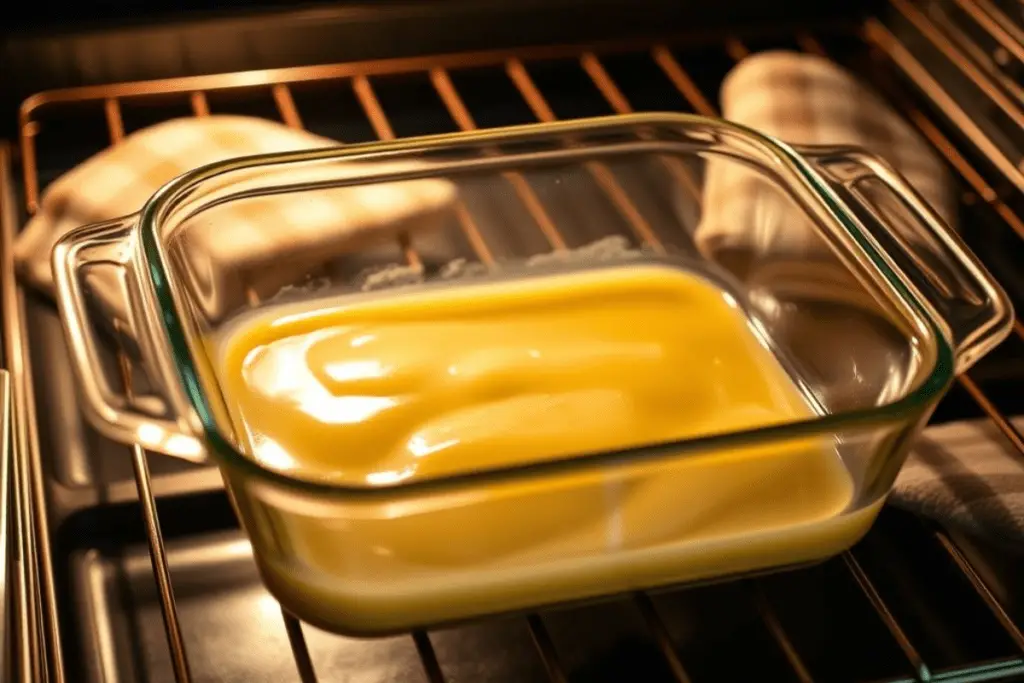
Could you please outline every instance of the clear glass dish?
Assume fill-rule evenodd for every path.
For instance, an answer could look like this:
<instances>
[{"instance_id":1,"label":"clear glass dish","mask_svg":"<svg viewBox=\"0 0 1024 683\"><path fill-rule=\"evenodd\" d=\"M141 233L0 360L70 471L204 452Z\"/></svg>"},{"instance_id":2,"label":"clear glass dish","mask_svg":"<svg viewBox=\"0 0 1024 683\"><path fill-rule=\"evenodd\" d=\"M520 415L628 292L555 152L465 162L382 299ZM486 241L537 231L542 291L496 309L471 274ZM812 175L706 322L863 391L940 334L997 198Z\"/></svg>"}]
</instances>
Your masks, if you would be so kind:
<instances>
[{"instance_id":1,"label":"clear glass dish","mask_svg":"<svg viewBox=\"0 0 1024 683\"><path fill-rule=\"evenodd\" d=\"M729 122L688 115L646 113L238 159L198 169L162 187L137 215L74 230L53 253L59 303L87 416L103 434L173 456L218 464L269 590L295 615L323 628L350 634L371 635L619 592L770 570L823 559L848 548L866 532L885 499L911 443L954 377L1007 336L1014 317L1007 297L960 240L885 163L857 149L794 148ZM513 463L391 482L337 484L278 468L253 457L231 414L208 340L253 313L379 297L413 297L450 289L641 268L697 274L729 296L811 408L803 418L604 452L566 452L542 462ZM346 246L314 239L282 240L280 259L237 259L216 235L236 235L239 215L281 216L282 230L301 231L310 206L351 206L356 192L441 181L447 189L429 211L404 210L392 239ZM810 449L835 457L846 485L842 497L825 501L792 454ZM634 491L629 503L606 501L608 488ZM785 513L792 500L811 500L812 513ZM614 520L618 540L607 541Z\"/></svg>"}]
</instances>

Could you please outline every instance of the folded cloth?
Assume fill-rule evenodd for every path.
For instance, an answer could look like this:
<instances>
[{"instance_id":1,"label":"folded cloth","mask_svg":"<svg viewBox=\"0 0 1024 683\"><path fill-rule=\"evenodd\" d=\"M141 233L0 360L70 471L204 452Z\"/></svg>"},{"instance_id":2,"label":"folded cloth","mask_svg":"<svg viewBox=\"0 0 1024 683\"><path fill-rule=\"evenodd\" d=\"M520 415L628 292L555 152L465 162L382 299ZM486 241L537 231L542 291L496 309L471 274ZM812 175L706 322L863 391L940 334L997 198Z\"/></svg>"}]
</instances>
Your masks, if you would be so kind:
<instances>
[{"instance_id":1,"label":"folded cloth","mask_svg":"<svg viewBox=\"0 0 1024 683\"><path fill-rule=\"evenodd\" d=\"M440 178L259 196L203 208L203 197L194 198L188 228L180 233L187 244L178 250L187 260L188 284L199 289L208 315L215 315L238 303L245 288L266 296L312 269L371 241L394 238L401 233L422 231L436 226L449 210L456 195L454 185ZM57 240L73 228L137 212L156 190L174 177L205 164L248 155L337 146L338 142L263 119L235 116L212 116L171 120L132 134L61 176L45 190L40 207L16 241L14 251L20 274L30 285L52 294L51 251ZM278 185L328 177L321 166L269 171L259 168L240 180L234 175L221 192L234 194L243 186L257 187L264 181ZM123 306L123 290L109 269L92 272L90 287L106 308L118 312ZM366 170L367 164L337 162L330 175L342 177ZM375 164L374 170L399 170L398 164Z\"/></svg>"},{"instance_id":2,"label":"folded cloth","mask_svg":"<svg viewBox=\"0 0 1024 683\"><path fill-rule=\"evenodd\" d=\"M1016 452L1013 446L990 420L951 423L929 427L915 445L911 455L899 474L889 502L897 506L941 522L949 526L1007 546L1021 546L1024 542L1024 456ZM1012 420L1016 429L1024 429L1024 416Z\"/></svg>"},{"instance_id":3,"label":"folded cloth","mask_svg":"<svg viewBox=\"0 0 1024 683\"><path fill-rule=\"evenodd\" d=\"M943 163L909 125L873 92L845 70L821 57L783 51L771 51L754 54L740 62L725 78L720 93L723 117L795 145L855 145L882 156L899 171L945 221L956 228L956 199ZM725 158L712 158L707 165L703 196L704 213L694 236L703 253L717 257L724 253L794 257L817 256L827 248L802 210L778 189L777 184L758 171Z\"/></svg>"}]
</instances>

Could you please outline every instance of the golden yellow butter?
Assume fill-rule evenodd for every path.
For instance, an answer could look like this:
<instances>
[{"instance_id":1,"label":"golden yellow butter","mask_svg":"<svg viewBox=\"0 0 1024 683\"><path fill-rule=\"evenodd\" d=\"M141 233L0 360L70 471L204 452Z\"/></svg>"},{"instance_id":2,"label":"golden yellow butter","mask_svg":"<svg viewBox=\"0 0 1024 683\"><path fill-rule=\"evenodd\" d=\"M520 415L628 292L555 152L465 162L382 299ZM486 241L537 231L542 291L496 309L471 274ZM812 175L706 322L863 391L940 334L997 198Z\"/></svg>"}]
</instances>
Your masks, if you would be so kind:
<instances>
[{"instance_id":1,"label":"golden yellow butter","mask_svg":"<svg viewBox=\"0 0 1024 683\"><path fill-rule=\"evenodd\" d=\"M380 296L343 298L268 307L235 322L213 342L215 369L244 452L264 465L303 478L346 485L375 486L728 432L811 417L811 408L732 299L713 283L693 273L658 265L636 265ZM685 456L668 463L484 488L438 501L352 510L350 519L291 518L284 521L294 553L324 577L348 577L351 593L372 592L381 578L423 580L422 569L461 570L543 566L544 562L578 559L577 577L593 556L628 551L641 572L645 552L663 568L672 564L670 548L731 537L748 544L753 535L834 518L850 503L853 487L834 448L819 439ZM722 573L754 563L739 545L719 547ZM357 589L361 576L377 578Z\"/></svg>"}]
</instances>

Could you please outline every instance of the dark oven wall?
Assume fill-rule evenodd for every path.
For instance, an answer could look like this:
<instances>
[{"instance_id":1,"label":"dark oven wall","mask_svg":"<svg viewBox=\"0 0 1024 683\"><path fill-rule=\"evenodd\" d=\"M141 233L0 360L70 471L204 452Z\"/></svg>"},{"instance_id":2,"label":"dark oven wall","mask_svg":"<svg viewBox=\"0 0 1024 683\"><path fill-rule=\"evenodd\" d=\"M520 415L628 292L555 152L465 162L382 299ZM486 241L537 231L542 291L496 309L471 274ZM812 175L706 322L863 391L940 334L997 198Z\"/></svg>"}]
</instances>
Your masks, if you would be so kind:
<instances>
[{"instance_id":1,"label":"dark oven wall","mask_svg":"<svg viewBox=\"0 0 1024 683\"><path fill-rule=\"evenodd\" d=\"M869 11L872 2L823 3L816 0L790 0L778 4L755 0L567 0L371 0L343 3L288 3L281 0L149 0L106 0L102 2L59 4L54 0L33 0L0 23L0 138L13 135L17 104L28 95L49 88L233 71L555 42L586 42L657 33L693 33L696 37L721 26L757 26L795 21L849 18Z\"/></svg>"}]
</instances>

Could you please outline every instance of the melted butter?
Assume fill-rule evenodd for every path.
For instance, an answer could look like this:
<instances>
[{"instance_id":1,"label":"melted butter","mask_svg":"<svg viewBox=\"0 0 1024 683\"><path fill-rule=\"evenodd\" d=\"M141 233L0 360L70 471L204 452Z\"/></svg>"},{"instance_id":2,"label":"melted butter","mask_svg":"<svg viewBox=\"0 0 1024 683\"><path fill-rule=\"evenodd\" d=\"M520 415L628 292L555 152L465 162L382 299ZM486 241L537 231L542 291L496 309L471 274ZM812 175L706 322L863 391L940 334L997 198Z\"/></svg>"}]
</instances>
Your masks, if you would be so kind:
<instances>
[{"instance_id":1,"label":"melted butter","mask_svg":"<svg viewBox=\"0 0 1024 683\"><path fill-rule=\"evenodd\" d=\"M723 292L697 276L661 267L642 267L449 289L298 312L272 309L247 320L224 341L219 375L236 419L244 428L251 454L270 467L337 482L380 484L416 476L433 476L728 431L806 417L810 411L789 380L751 332L743 315Z\"/></svg>"},{"instance_id":2,"label":"melted butter","mask_svg":"<svg viewBox=\"0 0 1024 683\"><path fill-rule=\"evenodd\" d=\"M213 345L223 395L247 453L267 466L309 478L345 484L378 485L770 425L810 417L811 408L728 295L698 275L659 266L639 266L421 291L395 296L268 307L234 323ZM741 447L693 455L654 465L635 465L614 472L502 485L446 498L348 510L337 520L297 517L284 520L295 553L327 575L391 575L411 566L523 566L620 549L638 550L693 541L745 536L836 517L852 499L852 484L833 447L821 440L804 440L781 445ZM738 547L725 548L718 572L757 563ZM793 547L794 554L814 555L813 546Z\"/></svg>"}]
</instances>

